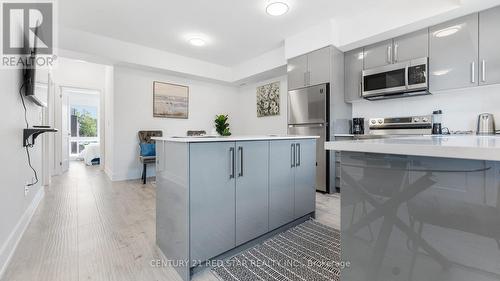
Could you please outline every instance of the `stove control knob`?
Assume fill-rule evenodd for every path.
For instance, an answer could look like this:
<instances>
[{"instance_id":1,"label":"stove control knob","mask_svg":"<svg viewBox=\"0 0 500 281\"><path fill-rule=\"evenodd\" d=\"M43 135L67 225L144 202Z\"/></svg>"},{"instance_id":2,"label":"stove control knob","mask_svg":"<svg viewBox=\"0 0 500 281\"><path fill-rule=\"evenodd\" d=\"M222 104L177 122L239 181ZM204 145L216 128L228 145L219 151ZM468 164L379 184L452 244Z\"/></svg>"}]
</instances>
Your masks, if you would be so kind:
<instances>
[{"instance_id":1,"label":"stove control knob","mask_svg":"<svg viewBox=\"0 0 500 281\"><path fill-rule=\"evenodd\" d=\"M428 118L424 117L423 119L422 117L422 122L428 122L429 121Z\"/></svg>"},{"instance_id":2,"label":"stove control knob","mask_svg":"<svg viewBox=\"0 0 500 281\"><path fill-rule=\"evenodd\" d=\"M415 117L413 121L414 122L420 122L420 118L416 117Z\"/></svg>"},{"instance_id":3,"label":"stove control knob","mask_svg":"<svg viewBox=\"0 0 500 281\"><path fill-rule=\"evenodd\" d=\"M377 123L378 121L378 124L383 124L384 122L384 120L382 119L378 119Z\"/></svg>"},{"instance_id":4,"label":"stove control knob","mask_svg":"<svg viewBox=\"0 0 500 281\"><path fill-rule=\"evenodd\" d=\"M378 122L374 119L371 119L370 122L370 123L374 125Z\"/></svg>"}]
</instances>

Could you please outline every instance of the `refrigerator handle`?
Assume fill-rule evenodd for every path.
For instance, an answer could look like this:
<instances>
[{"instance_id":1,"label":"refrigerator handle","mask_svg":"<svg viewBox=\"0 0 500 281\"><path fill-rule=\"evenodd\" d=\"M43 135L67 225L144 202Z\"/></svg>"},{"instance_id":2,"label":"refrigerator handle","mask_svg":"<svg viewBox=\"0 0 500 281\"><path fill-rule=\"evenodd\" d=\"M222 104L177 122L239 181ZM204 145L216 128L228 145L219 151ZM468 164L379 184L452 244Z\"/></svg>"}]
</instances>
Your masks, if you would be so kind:
<instances>
[{"instance_id":1,"label":"refrigerator handle","mask_svg":"<svg viewBox=\"0 0 500 281\"><path fill-rule=\"evenodd\" d=\"M324 123L318 123L302 124L289 124L288 126L289 128L298 127L321 127L328 126L328 123L326 122Z\"/></svg>"}]
</instances>

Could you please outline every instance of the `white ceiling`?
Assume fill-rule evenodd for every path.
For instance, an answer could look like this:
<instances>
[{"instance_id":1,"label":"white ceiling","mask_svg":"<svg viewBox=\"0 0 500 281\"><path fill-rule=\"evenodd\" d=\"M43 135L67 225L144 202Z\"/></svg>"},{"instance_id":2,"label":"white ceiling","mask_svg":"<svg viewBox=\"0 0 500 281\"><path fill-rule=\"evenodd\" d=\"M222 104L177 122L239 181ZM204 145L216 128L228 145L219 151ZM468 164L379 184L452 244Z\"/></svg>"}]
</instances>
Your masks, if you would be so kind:
<instances>
[{"instance_id":1,"label":"white ceiling","mask_svg":"<svg viewBox=\"0 0 500 281\"><path fill-rule=\"evenodd\" d=\"M281 17L273 17L265 14L266 0L110 0L64 0L59 2L59 16L61 25L122 40L179 54L227 66L232 66L278 47L286 37L329 18L338 11L337 0L290 0L290 12ZM185 36L190 34L204 34L207 38L208 44L201 49L187 44Z\"/></svg>"},{"instance_id":2,"label":"white ceiling","mask_svg":"<svg viewBox=\"0 0 500 281\"><path fill-rule=\"evenodd\" d=\"M282 17L273 17L265 14L265 8L269 0L92 0L63 0L58 2L60 23L62 27L75 29L173 53L229 67L233 67L283 45L285 39L316 25L329 21L337 26L341 42L346 44L429 17L434 16L468 3L487 2L500 2L496 0L363 0L279 0L289 3L290 11ZM208 43L203 47L195 47L188 44L187 39L190 35L205 37Z\"/></svg>"}]
</instances>

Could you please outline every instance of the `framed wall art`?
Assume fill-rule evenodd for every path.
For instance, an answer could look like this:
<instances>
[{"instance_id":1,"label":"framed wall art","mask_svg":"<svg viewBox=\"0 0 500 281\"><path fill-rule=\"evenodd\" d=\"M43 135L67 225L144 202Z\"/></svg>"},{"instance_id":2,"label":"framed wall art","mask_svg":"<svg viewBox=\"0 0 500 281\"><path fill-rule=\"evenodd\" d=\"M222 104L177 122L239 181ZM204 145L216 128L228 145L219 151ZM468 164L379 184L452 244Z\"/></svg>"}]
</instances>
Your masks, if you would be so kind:
<instances>
[{"instance_id":1,"label":"framed wall art","mask_svg":"<svg viewBox=\"0 0 500 281\"><path fill-rule=\"evenodd\" d=\"M261 86L256 88L257 113L257 117L263 117L279 115L280 113L280 82L275 82Z\"/></svg>"},{"instance_id":2,"label":"framed wall art","mask_svg":"<svg viewBox=\"0 0 500 281\"><path fill-rule=\"evenodd\" d=\"M187 86L180 85L155 81L153 83L153 117L169 118L173 118L188 119L189 105L189 87Z\"/></svg>"}]
</instances>

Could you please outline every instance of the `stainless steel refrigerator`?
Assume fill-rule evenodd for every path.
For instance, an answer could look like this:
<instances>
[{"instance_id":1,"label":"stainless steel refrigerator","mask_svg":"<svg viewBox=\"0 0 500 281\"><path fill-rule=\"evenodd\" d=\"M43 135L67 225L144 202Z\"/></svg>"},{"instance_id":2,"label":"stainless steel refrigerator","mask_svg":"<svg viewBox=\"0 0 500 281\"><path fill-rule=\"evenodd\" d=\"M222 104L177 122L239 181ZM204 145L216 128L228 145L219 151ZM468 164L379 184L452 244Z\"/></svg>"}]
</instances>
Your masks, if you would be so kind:
<instances>
[{"instance_id":1,"label":"stainless steel refrigerator","mask_svg":"<svg viewBox=\"0 0 500 281\"><path fill-rule=\"evenodd\" d=\"M330 102L329 83L290 91L288 93L288 134L293 135L311 135L321 137L317 140L316 157L317 161L316 186L317 190L323 192L329 192L329 153L324 148L324 143L329 140L330 136L328 119L330 120L329 106Z\"/></svg>"}]
</instances>

